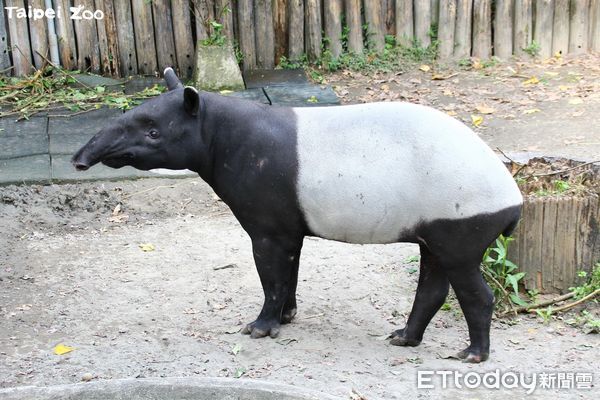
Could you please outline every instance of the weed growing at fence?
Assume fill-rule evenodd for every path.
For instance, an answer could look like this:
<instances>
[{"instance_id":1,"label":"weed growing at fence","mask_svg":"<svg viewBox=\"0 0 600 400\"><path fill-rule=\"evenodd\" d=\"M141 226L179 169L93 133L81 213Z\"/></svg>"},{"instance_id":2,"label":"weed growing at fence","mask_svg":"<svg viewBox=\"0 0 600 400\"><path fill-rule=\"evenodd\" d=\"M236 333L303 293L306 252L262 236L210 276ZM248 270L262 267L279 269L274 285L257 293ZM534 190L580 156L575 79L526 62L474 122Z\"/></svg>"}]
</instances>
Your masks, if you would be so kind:
<instances>
[{"instance_id":1,"label":"weed growing at fence","mask_svg":"<svg viewBox=\"0 0 600 400\"><path fill-rule=\"evenodd\" d=\"M134 94L128 95L121 91L109 91L103 86L91 87L77 80L75 75L78 71L71 72L52 67L48 67L37 71L32 75L21 78L0 76L0 117L16 116L20 119L24 119L41 112L53 112L59 116L64 109L78 113L85 112L105 106L122 109L129 109L138 104L143 99L156 96L163 92L164 88L157 85Z\"/></svg>"},{"instance_id":2,"label":"weed growing at fence","mask_svg":"<svg viewBox=\"0 0 600 400\"><path fill-rule=\"evenodd\" d=\"M539 55L540 51L541 48L539 42L538 44L535 40L533 41L532 41L530 45L522 49L523 51L533 57L535 57Z\"/></svg>"}]
</instances>

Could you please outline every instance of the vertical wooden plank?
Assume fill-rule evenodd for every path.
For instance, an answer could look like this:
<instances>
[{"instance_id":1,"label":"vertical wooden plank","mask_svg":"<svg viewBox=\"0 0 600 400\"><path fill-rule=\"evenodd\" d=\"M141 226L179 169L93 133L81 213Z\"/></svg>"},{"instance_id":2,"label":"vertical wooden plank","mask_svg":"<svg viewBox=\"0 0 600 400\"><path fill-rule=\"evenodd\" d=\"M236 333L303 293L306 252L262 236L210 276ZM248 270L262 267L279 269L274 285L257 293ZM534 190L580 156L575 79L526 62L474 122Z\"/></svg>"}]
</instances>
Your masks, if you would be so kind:
<instances>
[{"instance_id":1,"label":"vertical wooden plank","mask_svg":"<svg viewBox=\"0 0 600 400\"><path fill-rule=\"evenodd\" d=\"M491 17L492 13L491 0L474 0L473 9L473 39L472 50L473 56L483 59L490 58L491 54L492 39L491 34Z\"/></svg>"},{"instance_id":2,"label":"vertical wooden plank","mask_svg":"<svg viewBox=\"0 0 600 400\"><path fill-rule=\"evenodd\" d=\"M120 66L120 60L118 44L118 33L114 7L112 1L104 0L96 0L96 9L104 11L104 19L97 21L98 33L100 49L100 58L102 73L106 75L111 75L115 76L119 75L121 71Z\"/></svg>"},{"instance_id":3,"label":"vertical wooden plank","mask_svg":"<svg viewBox=\"0 0 600 400\"><path fill-rule=\"evenodd\" d=\"M559 53L564 54L568 54L569 38L569 16L570 0L555 0L555 4L553 22L552 49L553 54Z\"/></svg>"},{"instance_id":4,"label":"vertical wooden plank","mask_svg":"<svg viewBox=\"0 0 600 400\"><path fill-rule=\"evenodd\" d=\"M422 1L417 1L414 3L414 7L413 11L414 15L414 27L415 37L418 43L418 46L424 47L428 47L431 43L430 31L431 25L431 3L426 0Z\"/></svg>"},{"instance_id":5,"label":"vertical wooden plank","mask_svg":"<svg viewBox=\"0 0 600 400\"><path fill-rule=\"evenodd\" d=\"M82 19L80 20L74 20L75 31L77 39L77 51L78 59L77 64L79 70L96 73L100 73L100 59L96 21L95 19ZM88 10L94 10L94 0L82 0L77 4Z\"/></svg>"},{"instance_id":6,"label":"vertical wooden plank","mask_svg":"<svg viewBox=\"0 0 600 400\"><path fill-rule=\"evenodd\" d=\"M195 18L195 24L196 28L197 40L202 40L208 38L211 33L210 22L214 21L215 17L214 12L214 0L192 0L193 7L193 11Z\"/></svg>"},{"instance_id":7,"label":"vertical wooden plank","mask_svg":"<svg viewBox=\"0 0 600 400\"><path fill-rule=\"evenodd\" d=\"M494 33L494 55L501 59L508 59L513 53L512 39L513 37L513 0L495 0Z\"/></svg>"},{"instance_id":8,"label":"vertical wooden plank","mask_svg":"<svg viewBox=\"0 0 600 400\"><path fill-rule=\"evenodd\" d=\"M586 52L588 48L588 17L590 9L589 4L590 6L589 0L571 0L570 21L569 48L569 53L577 54L581 54Z\"/></svg>"},{"instance_id":9,"label":"vertical wooden plank","mask_svg":"<svg viewBox=\"0 0 600 400\"><path fill-rule=\"evenodd\" d=\"M561 222L557 224L556 237L554 284L555 289L562 291L566 291L572 285L574 277L574 264L575 260L574 247L575 229L574 206L574 202L572 198L565 198L558 202L557 220Z\"/></svg>"},{"instance_id":10,"label":"vertical wooden plank","mask_svg":"<svg viewBox=\"0 0 600 400\"><path fill-rule=\"evenodd\" d=\"M152 3L155 36L158 65L158 71L162 73L166 67L172 66L176 65L176 49L174 39L172 13L170 0L154 0Z\"/></svg>"},{"instance_id":11,"label":"vertical wooden plank","mask_svg":"<svg viewBox=\"0 0 600 400\"><path fill-rule=\"evenodd\" d=\"M395 0L385 0L384 16L384 20L386 35L396 36L395 13L395 9L396 7Z\"/></svg>"},{"instance_id":12,"label":"vertical wooden plank","mask_svg":"<svg viewBox=\"0 0 600 400\"><path fill-rule=\"evenodd\" d=\"M540 47L539 55L543 58L547 58L551 56L552 52L552 28L553 22L554 0L536 0L535 19L533 39Z\"/></svg>"},{"instance_id":13,"label":"vertical wooden plank","mask_svg":"<svg viewBox=\"0 0 600 400\"><path fill-rule=\"evenodd\" d=\"M9 56L8 33L6 29L4 9L3 1L0 1L0 70L3 70L5 74L11 74L7 69L11 67L10 57Z\"/></svg>"},{"instance_id":14,"label":"vertical wooden plank","mask_svg":"<svg viewBox=\"0 0 600 400\"><path fill-rule=\"evenodd\" d=\"M553 273L555 264L554 254L556 246L555 239L555 233L557 229L557 208L558 202L556 198L550 197L544 199L543 206L542 244L542 256L544 261L542 265L542 271L543 279L542 284L545 291L552 291L554 279Z\"/></svg>"},{"instance_id":15,"label":"vertical wooden plank","mask_svg":"<svg viewBox=\"0 0 600 400\"><path fill-rule=\"evenodd\" d=\"M272 4L272 0L254 0L255 20L256 40L255 44L256 48L256 55L257 67L263 69L271 69L274 65L274 38L273 25Z\"/></svg>"},{"instance_id":16,"label":"vertical wooden plank","mask_svg":"<svg viewBox=\"0 0 600 400\"><path fill-rule=\"evenodd\" d=\"M118 51L120 63L120 70L122 76L134 75L138 74L137 53L135 45L132 9L130 0L125 0L121 1L113 2L115 9L115 17L117 25L118 41Z\"/></svg>"},{"instance_id":17,"label":"vertical wooden plank","mask_svg":"<svg viewBox=\"0 0 600 400\"><path fill-rule=\"evenodd\" d=\"M341 55L342 51L341 34L342 36L342 0L324 0L324 9L325 35L327 39L327 45L333 58L337 59Z\"/></svg>"},{"instance_id":18,"label":"vertical wooden plank","mask_svg":"<svg viewBox=\"0 0 600 400\"><path fill-rule=\"evenodd\" d=\"M455 46L454 49L454 58L468 58L471 54L472 16L472 0L457 0L456 23L454 37Z\"/></svg>"},{"instance_id":19,"label":"vertical wooden plank","mask_svg":"<svg viewBox=\"0 0 600 400\"><path fill-rule=\"evenodd\" d=\"M13 18L7 18L9 32L10 46L14 69L14 74L18 76L29 74L32 70L33 61L32 59L27 20L25 19L16 18L16 15L13 10ZM25 5L23 0L14 0L12 4L15 7L23 8Z\"/></svg>"},{"instance_id":20,"label":"vertical wooden plank","mask_svg":"<svg viewBox=\"0 0 600 400\"><path fill-rule=\"evenodd\" d=\"M430 0L431 20L431 25L437 25L439 30L439 27L441 23L439 19L440 3L441 5L442 0Z\"/></svg>"},{"instance_id":21,"label":"vertical wooden plank","mask_svg":"<svg viewBox=\"0 0 600 400\"><path fill-rule=\"evenodd\" d=\"M383 51L385 43L383 21L382 17L383 17L381 5L381 1L369 1L363 3L365 17L365 21L368 27L367 31L368 35L367 42L371 45L373 49L379 52Z\"/></svg>"},{"instance_id":22,"label":"vertical wooden plank","mask_svg":"<svg viewBox=\"0 0 600 400\"><path fill-rule=\"evenodd\" d=\"M406 1L397 0L395 12L396 18L396 40L399 45L412 48L414 39L414 31L413 8L413 2L405 0Z\"/></svg>"},{"instance_id":23,"label":"vertical wooden plank","mask_svg":"<svg viewBox=\"0 0 600 400\"><path fill-rule=\"evenodd\" d=\"M243 58L243 65L244 69L254 69L256 65L255 33L254 28L254 12L252 0L238 0L238 16L239 38L240 51L242 52Z\"/></svg>"},{"instance_id":24,"label":"vertical wooden plank","mask_svg":"<svg viewBox=\"0 0 600 400\"><path fill-rule=\"evenodd\" d=\"M233 8L232 4L232 0L215 0L215 19L220 22L223 26L223 34L227 36L232 41L234 37L233 24L233 14L232 12Z\"/></svg>"},{"instance_id":25,"label":"vertical wooden plank","mask_svg":"<svg viewBox=\"0 0 600 400\"><path fill-rule=\"evenodd\" d=\"M543 291L542 274L542 267L541 263L542 257L542 242L541 244L543 221L543 199L531 199L525 203L524 210L524 220L527 225L525 232L526 239L525 240L526 245L525 250L525 258L523 267L526 269L529 284L541 292Z\"/></svg>"},{"instance_id":26,"label":"vertical wooden plank","mask_svg":"<svg viewBox=\"0 0 600 400\"><path fill-rule=\"evenodd\" d=\"M69 1L67 0L55 0L54 4L56 8L57 16L55 20L55 26L59 48L59 54L62 67L68 70L73 69L77 67L77 54L74 31L73 22L70 18Z\"/></svg>"},{"instance_id":27,"label":"vertical wooden plank","mask_svg":"<svg viewBox=\"0 0 600 400\"><path fill-rule=\"evenodd\" d=\"M287 20L287 8L285 0L275 0L273 4L273 23L275 47L275 64L279 64L281 57L287 55L288 39L287 31L288 27Z\"/></svg>"},{"instance_id":28,"label":"vertical wooden plank","mask_svg":"<svg viewBox=\"0 0 600 400\"><path fill-rule=\"evenodd\" d=\"M591 51L600 53L600 0L591 0L590 8L589 33L589 48Z\"/></svg>"},{"instance_id":29,"label":"vertical wooden plank","mask_svg":"<svg viewBox=\"0 0 600 400\"><path fill-rule=\"evenodd\" d=\"M576 256L576 271L583 271L590 272L592 268L593 262L592 256L593 246L591 240L594 222L594 212L597 208L596 204L593 200L597 200L597 198L586 197L588 198L576 199L578 207L576 240L575 244Z\"/></svg>"},{"instance_id":30,"label":"vertical wooden plank","mask_svg":"<svg viewBox=\"0 0 600 400\"><path fill-rule=\"evenodd\" d=\"M185 79L191 77L193 72L194 52L194 45L192 35L190 34L191 20L189 4L187 0L172 0L172 13L174 33L174 39L177 61L177 65L180 77Z\"/></svg>"},{"instance_id":31,"label":"vertical wooden plank","mask_svg":"<svg viewBox=\"0 0 600 400\"><path fill-rule=\"evenodd\" d=\"M318 59L321 55L322 33L322 25L320 0L305 0L305 16L306 20L305 24L306 36L305 35L306 43L306 52L309 59L314 60Z\"/></svg>"},{"instance_id":32,"label":"vertical wooden plank","mask_svg":"<svg viewBox=\"0 0 600 400\"><path fill-rule=\"evenodd\" d=\"M43 57L50 58L48 52L48 44L47 25L46 18L43 18L35 20L32 17L29 21L29 27L32 53L34 64L38 69L43 67L46 63ZM29 0L29 4L32 8L43 9L45 10L44 0Z\"/></svg>"},{"instance_id":33,"label":"vertical wooden plank","mask_svg":"<svg viewBox=\"0 0 600 400\"><path fill-rule=\"evenodd\" d=\"M289 23L288 34L288 58L291 60L298 60L301 58L304 51L304 0L290 0L288 4Z\"/></svg>"},{"instance_id":34,"label":"vertical wooden plank","mask_svg":"<svg viewBox=\"0 0 600 400\"><path fill-rule=\"evenodd\" d=\"M514 49L514 54L520 57L525 57L529 55L523 50L532 44L533 36L533 11L532 0L515 0L514 31L513 45Z\"/></svg>"},{"instance_id":35,"label":"vertical wooden plank","mask_svg":"<svg viewBox=\"0 0 600 400\"><path fill-rule=\"evenodd\" d=\"M346 23L348 27L348 51L357 54L362 54L363 50L363 44L360 0L345 0L345 7Z\"/></svg>"},{"instance_id":36,"label":"vertical wooden plank","mask_svg":"<svg viewBox=\"0 0 600 400\"><path fill-rule=\"evenodd\" d=\"M438 30L439 52L438 54L441 59L448 59L453 57L455 40L454 40L456 16L456 0L439 0L439 25Z\"/></svg>"},{"instance_id":37,"label":"vertical wooden plank","mask_svg":"<svg viewBox=\"0 0 600 400\"><path fill-rule=\"evenodd\" d=\"M152 75L156 74L158 68L152 16L152 4L144 0L132 0L132 8L135 37L135 44L137 52L138 70L140 74Z\"/></svg>"}]
</instances>

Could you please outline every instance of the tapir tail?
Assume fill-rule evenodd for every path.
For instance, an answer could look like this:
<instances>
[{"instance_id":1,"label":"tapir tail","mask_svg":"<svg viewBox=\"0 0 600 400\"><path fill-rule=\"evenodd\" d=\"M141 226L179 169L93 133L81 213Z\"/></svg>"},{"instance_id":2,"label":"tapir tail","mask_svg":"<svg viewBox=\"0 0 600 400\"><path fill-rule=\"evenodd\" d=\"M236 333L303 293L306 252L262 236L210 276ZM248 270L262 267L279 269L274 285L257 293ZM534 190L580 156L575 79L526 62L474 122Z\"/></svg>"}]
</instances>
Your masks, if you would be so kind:
<instances>
[{"instance_id":1,"label":"tapir tail","mask_svg":"<svg viewBox=\"0 0 600 400\"><path fill-rule=\"evenodd\" d=\"M521 206L517 206L519 207L515 207L514 217L511 221L506 227L502 233L503 236L507 237L511 235L514 231L518 224L520 220L521 214Z\"/></svg>"}]
</instances>

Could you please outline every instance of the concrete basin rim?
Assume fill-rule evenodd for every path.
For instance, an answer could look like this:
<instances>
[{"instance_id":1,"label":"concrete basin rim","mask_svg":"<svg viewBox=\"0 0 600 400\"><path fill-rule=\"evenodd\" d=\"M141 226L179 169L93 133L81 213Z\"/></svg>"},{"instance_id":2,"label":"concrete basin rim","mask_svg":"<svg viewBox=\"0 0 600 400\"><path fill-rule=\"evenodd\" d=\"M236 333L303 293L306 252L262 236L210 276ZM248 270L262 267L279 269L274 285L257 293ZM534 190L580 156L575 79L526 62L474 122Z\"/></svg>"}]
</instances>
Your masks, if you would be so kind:
<instances>
[{"instance_id":1,"label":"concrete basin rim","mask_svg":"<svg viewBox=\"0 0 600 400\"><path fill-rule=\"evenodd\" d=\"M0 389L0 398L15 399L29 399L31 395L39 399L56 399L62 394L71 396L79 394L108 392L106 393L123 392L139 389L169 389L168 394L173 395L173 388L187 389L210 390L255 391L297 397L298 400L342 400L342 398L333 396L322 392L291 385L273 382L266 380L201 377L171 377L167 378L133 378L98 380L90 382L84 382L46 386L22 386Z\"/></svg>"}]
</instances>

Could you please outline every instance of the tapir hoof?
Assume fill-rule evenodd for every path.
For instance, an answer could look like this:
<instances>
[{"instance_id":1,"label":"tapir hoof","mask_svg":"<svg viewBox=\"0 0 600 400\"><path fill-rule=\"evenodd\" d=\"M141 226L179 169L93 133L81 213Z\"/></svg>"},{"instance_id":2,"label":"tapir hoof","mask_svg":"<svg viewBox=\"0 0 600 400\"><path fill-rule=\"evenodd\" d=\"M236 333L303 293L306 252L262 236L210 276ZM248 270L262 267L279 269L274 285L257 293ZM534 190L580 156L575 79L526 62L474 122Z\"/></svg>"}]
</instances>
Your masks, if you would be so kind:
<instances>
[{"instance_id":1,"label":"tapir hoof","mask_svg":"<svg viewBox=\"0 0 600 400\"><path fill-rule=\"evenodd\" d=\"M242 330L242 334L248 334L254 339L269 336L272 338L276 338L280 332L280 323L276 321L257 320L245 326Z\"/></svg>"},{"instance_id":2,"label":"tapir hoof","mask_svg":"<svg viewBox=\"0 0 600 400\"><path fill-rule=\"evenodd\" d=\"M469 347L459 352L456 357L466 363L480 363L486 361L489 357L489 352L485 352L477 351L469 346Z\"/></svg>"},{"instance_id":3,"label":"tapir hoof","mask_svg":"<svg viewBox=\"0 0 600 400\"><path fill-rule=\"evenodd\" d=\"M291 322L294 318L297 313L297 309L296 308L292 308L292 309L284 311L281 318L281 323L286 324Z\"/></svg>"},{"instance_id":4,"label":"tapir hoof","mask_svg":"<svg viewBox=\"0 0 600 400\"><path fill-rule=\"evenodd\" d=\"M393 332L390 336L391 340L390 339L390 344L398 346L410 346L412 347L417 346L421 343L421 339L408 338L405 333L405 329L400 329Z\"/></svg>"}]
</instances>

